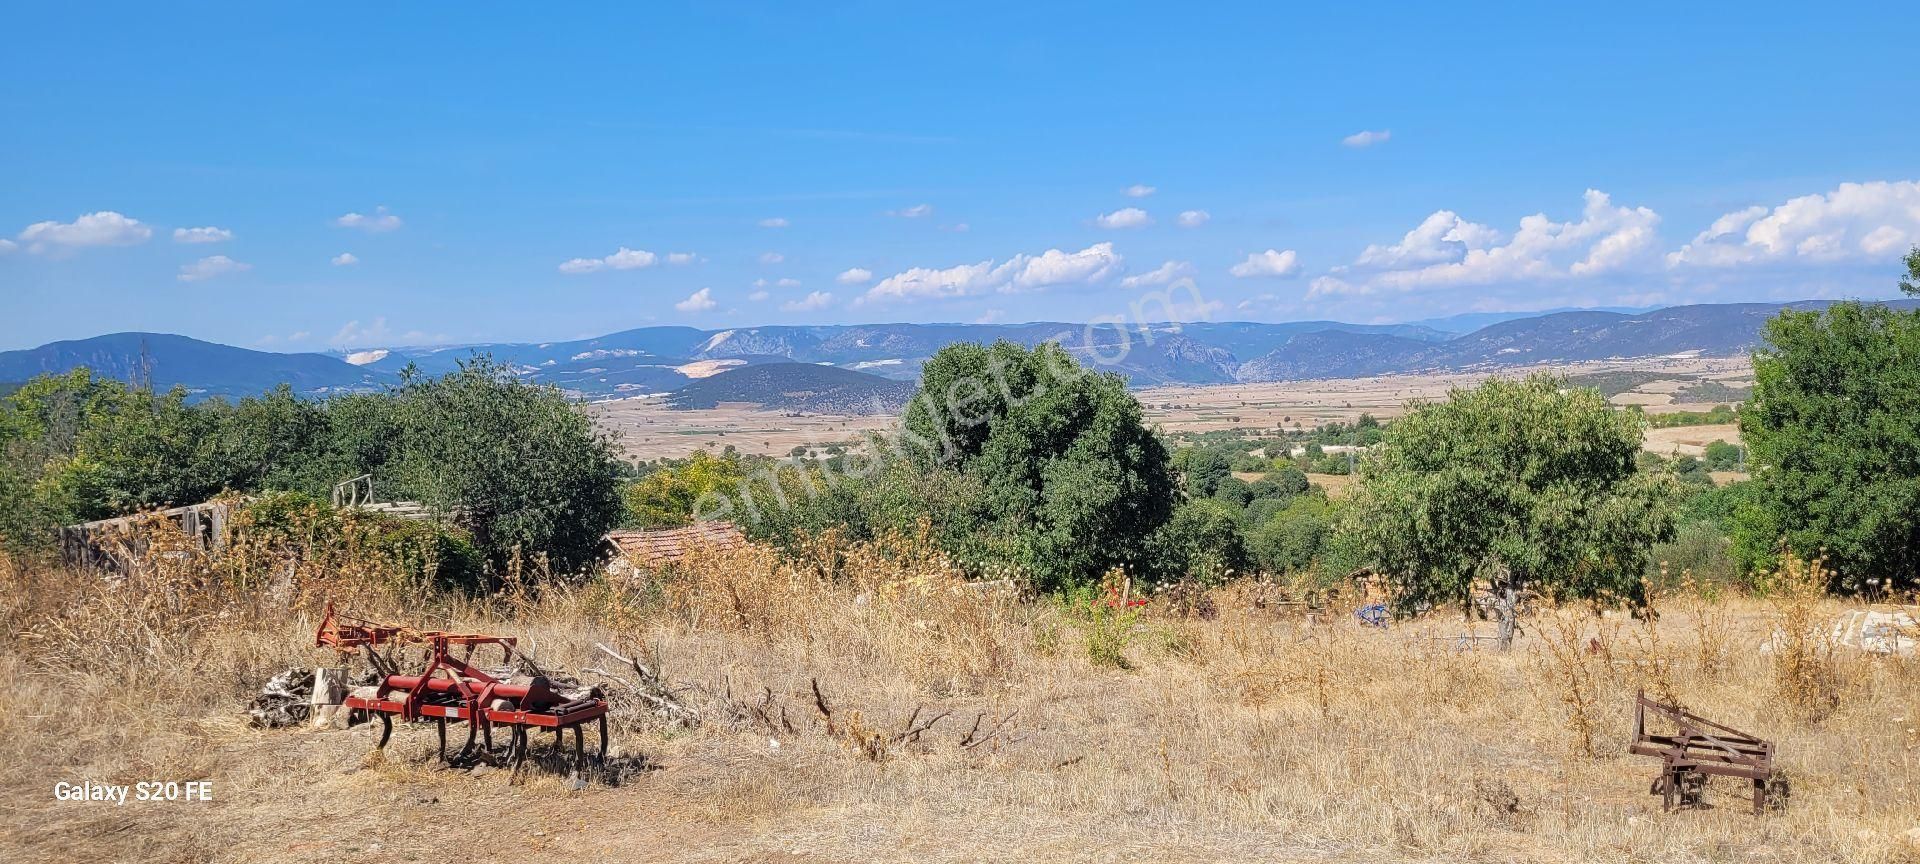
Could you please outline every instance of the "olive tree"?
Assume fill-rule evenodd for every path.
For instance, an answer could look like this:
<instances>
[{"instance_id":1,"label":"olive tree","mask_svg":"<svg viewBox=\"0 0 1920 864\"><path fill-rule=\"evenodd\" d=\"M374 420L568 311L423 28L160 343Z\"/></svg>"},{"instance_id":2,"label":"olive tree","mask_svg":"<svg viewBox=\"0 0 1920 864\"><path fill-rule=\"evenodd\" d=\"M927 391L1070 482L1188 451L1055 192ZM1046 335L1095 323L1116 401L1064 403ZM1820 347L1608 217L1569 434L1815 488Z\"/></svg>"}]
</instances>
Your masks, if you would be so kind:
<instances>
[{"instance_id":1,"label":"olive tree","mask_svg":"<svg viewBox=\"0 0 1920 864\"><path fill-rule=\"evenodd\" d=\"M1524 380L1493 379L1475 388L1453 389L1447 402L1412 406L1408 416L1387 429L1382 445L1363 463L1361 483L1338 523L1339 538L1393 586L1397 613L1444 603L1470 604L1477 581L1489 583L1498 601L1501 647L1512 644L1516 601L1523 590L1610 602L1643 600L1641 583L1652 544L1672 538L1671 480L1636 472L1635 456L1643 439L1639 416L1611 409L1595 389L1568 389L1563 379L1539 374Z\"/></svg>"}]
</instances>

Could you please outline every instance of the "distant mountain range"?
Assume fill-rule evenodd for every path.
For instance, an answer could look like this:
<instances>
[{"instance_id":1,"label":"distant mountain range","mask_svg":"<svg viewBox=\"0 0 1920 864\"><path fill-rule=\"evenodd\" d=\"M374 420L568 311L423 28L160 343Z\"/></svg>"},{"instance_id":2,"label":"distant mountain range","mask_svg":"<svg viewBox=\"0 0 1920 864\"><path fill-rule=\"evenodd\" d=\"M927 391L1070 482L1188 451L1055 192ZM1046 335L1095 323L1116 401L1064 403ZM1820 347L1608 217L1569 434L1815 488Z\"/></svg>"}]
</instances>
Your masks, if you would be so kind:
<instances>
[{"instance_id":1,"label":"distant mountain range","mask_svg":"<svg viewBox=\"0 0 1920 864\"><path fill-rule=\"evenodd\" d=\"M916 389L916 384L836 367L801 363L766 363L733 368L683 386L665 397L669 406L678 409L711 409L725 403L749 403L811 413L850 414L895 414L903 408Z\"/></svg>"},{"instance_id":2,"label":"distant mountain range","mask_svg":"<svg viewBox=\"0 0 1920 864\"><path fill-rule=\"evenodd\" d=\"M0 353L0 391L36 375L87 366L104 376L186 388L197 397L257 394L284 382L301 394L317 395L373 389L393 382L408 364L427 374L442 373L476 353L486 353L533 381L551 383L587 400L673 393L667 404L684 407L747 401L790 410L842 411L904 399L925 360L948 343L1004 339L1028 346L1057 341L1085 363L1125 376L1133 385L1226 383L1346 377L1438 370L1465 370L1546 363L1675 356L1721 357L1743 354L1755 346L1765 320L1784 308L1822 308L1825 302L1704 304L1650 310L1573 310L1534 314L1478 313L1407 324L1359 325L1334 322L1156 324L1126 329L1048 322L1006 325L955 324L779 325L713 331L684 327L644 327L579 341L377 349L337 353L282 354L231 347L170 334L120 333ZM1887 305L1913 309L1920 301L1898 300Z\"/></svg>"}]
</instances>

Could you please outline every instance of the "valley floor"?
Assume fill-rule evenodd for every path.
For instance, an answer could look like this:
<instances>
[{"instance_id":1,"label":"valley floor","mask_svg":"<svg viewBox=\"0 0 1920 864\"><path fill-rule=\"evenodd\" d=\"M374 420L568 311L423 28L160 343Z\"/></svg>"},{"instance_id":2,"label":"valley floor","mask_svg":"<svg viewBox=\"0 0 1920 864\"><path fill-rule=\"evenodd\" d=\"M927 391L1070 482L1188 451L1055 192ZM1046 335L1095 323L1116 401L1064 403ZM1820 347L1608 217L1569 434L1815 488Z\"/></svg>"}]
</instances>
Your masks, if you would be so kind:
<instances>
[{"instance_id":1,"label":"valley floor","mask_svg":"<svg viewBox=\"0 0 1920 864\"><path fill-rule=\"evenodd\" d=\"M1308 429L1334 421L1351 422L1365 412L1384 419L1401 415L1410 400L1443 400L1451 388L1472 385L1492 375L1514 376L1537 370L1532 367L1489 371L1380 376L1364 378L1246 384L1161 386L1135 390L1150 423L1171 434L1240 429ZM620 433L620 447L631 459L679 458L704 447L717 452L730 445L743 453L786 456L796 447L818 448L858 440L864 432L887 430L895 420L892 416L806 414L768 410L747 403L706 410L672 410L656 397L597 402L590 409L603 428ZM1597 376L1612 373L1638 373L1662 376L1609 396L1617 405L1638 404L1648 411L1706 410L1716 403L1675 403L1675 393L1685 384L1703 381L1751 384L1751 364L1745 359L1684 359L1676 358L1572 364L1541 368L1565 374Z\"/></svg>"}]
</instances>

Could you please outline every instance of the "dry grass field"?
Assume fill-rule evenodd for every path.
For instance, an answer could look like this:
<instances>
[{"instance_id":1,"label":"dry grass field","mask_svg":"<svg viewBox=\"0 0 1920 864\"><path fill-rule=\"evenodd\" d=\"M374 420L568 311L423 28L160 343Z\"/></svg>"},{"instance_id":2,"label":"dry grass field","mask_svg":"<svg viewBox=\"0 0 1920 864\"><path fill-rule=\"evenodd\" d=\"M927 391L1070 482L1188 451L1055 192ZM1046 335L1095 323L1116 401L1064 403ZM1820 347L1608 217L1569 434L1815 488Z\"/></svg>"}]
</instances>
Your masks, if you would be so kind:
<instances>
[{"instance_id":1,"label":"dry grass field","mask_svg":"<svg viewBox=\"0 0 1920 864\"><path fill-rule=\"evenodd\" d=\"M1470 625L1448 612L1373 631L1354 623L1351 598L1330 597L1317 615L1278 602L1278 586L1243 584L1182 604L1158 597L1139 614L1102 614L968 586L923 544L899 539L883 549L821 542L819 554L793 564L757 548L704 555L647 586L600 581L509 592L485 604L444 597L403 604L379 587L306 563L273 590L236 590L182 556L110 587L91 577L0 562L0 671L12 697L0 717L0 860L101 861L650 861L1144 861L1895 862L1920 860L1909 833L1920 828L1920 661L1863 656L1810 639L1775 654L1756 650L1785 621L1819 625L1840 602L1680 595L1660 599L1657 625L1577 608L1537 612L1511 653L1455 648ZM633 707L619 712L613 766L577 792L549 764L523 777L442 769L431 760L432 730L402 728L385 754L371 757L372 730L253 730L243 719L247 698L279 668L330 662L311 642L321 598L336 598L371 616L521 635L550 670L608 665L591 645L601 641L647 657L701 721L687 730ZM1716 780L1706 809L1665 814L1647 790L1656 762L1625 754L1631 698L1637 690L1676 695L1691 709L1777 741L1794 790L1785 813L1751 816L1743 790ZM210 779L215 801L113 805L54 801L54 783ZM832 714L815 707L815 681Z\"/></svg>"}]
</instances>

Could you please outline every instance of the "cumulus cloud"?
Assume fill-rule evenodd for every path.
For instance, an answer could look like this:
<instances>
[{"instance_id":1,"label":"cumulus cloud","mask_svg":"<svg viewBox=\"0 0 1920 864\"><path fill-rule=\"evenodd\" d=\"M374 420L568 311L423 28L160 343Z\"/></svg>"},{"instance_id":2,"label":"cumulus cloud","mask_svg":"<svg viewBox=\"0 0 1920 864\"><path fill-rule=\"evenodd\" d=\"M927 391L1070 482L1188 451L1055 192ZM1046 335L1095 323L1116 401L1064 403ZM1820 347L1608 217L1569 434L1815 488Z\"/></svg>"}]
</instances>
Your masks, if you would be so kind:
<instances>
[{"instance_id":1,"label":"cumulus cloud","mask_svg":"<svg viewBox=\"0 0 1920 864\"><path fill-rule=\"evenodd\" d=\"M5 239L0 239L0 255L6 255L18 248L17 244L13 241Z\"/></svg>"},{"instance_id":2,"label":"cumulus cloud","mask_svg":"<svg viewBox=\"0 0 1920 864\"><path fill-rule=\"evenodd\" d=\"M193 244L215 243L231 240L233 236L231 230L211 226L190 228L175 228L172 233L173 240L178 243Z\"/></svg>"},{"instance_id":3,"label":"cumulus cloud","mask_svg":"<svg viewBox=\"0 0 1920 864\"><path fill-rule=\"evenodd\" d=\"M699 259L694 253L686 252L672 252L665 255L666 262L671 265L685 265L694 263Z\"/></svg>"},{"instance_id":4,"label":"cumulus cloud","mask_svg":"<svg viewBox=\"0 0 1920 864\"><path fill-rule=\"evenodd\" d=\"M1018 254L1004 261L989 260L941 269L911 268L883 279L863 296L858 302L961 297L995 292L1006 293L1041 290L1056 285L1076 283L1099 283L1114 273L1124 261L1108 241L1074 252L1052 249L1037 255Z\"/></svg>"},{"instance_id":5,"label":"cumulus cloud","mask_svg":"<svg viewBox=\"0 0 1920 864\"><path fill-rule=\"evenodd\" d=\"M1388 245L1369 244L1355 261L1359 265L1395 269L1462 260L1468 252L1487 249L1503 240L1499 232L1487 226L1466 221L1450 210L1441 210L1430 215L1418 226L1403 236L1400 242Z\"/></svg>"},{"instance_id":6,"label":"cumulus cloud","mask_svg":"<svg viewBox=\"0 0 1920 864\"><path fill-rule=\"evenodd\" d=\"M692 313L708 311L716 307L717 303L711 298L711 288L701 288L683 300L675 304L674 308L682 312Z\"/></svg>"},{"instance_id":7,"label":"cumulus cloud","mask_svg":"<svg viewBox=\"0 0 1920 864\"><path fill-rule=\"evenodd\" d=\"M1186 210L1179 214L1176 221L1181 227L1194 228L1204 225L1211 219L1210 214L1203 210Z\"/></svg>"},{"instance_id":8,"label":"cumulus cloud","mask_svg":"<svg viewBox=\"0 0 1920 864\"><path fill-rule=\"evenodd\" d=\"M1597 276L1623 271L1656 260L1659 216L1649 208L1616 206L1605 192L1590 189L1584 193L1582 213L1577 221L1557 222L1540 213L1524 217L1510 236L1446 210L1436 211L1394 245L1368 245L1351 268L1339 268L1310 284L1308 297L1409 291L1438 286L1481 285Z\"/></svg>"},{"instance_id":9,"label":"cumulus cloud","mask_svg":"<svg viewBox=\"0 0 1920 864\"><path fill-rule=\"evenodd\" d=\"M1123 229L1144 227L1152 224L1152 220L1147 212L1141 209L1129 207L1095 217L1095 223L1102 228L1115 229Z\"/></svg>"},{"instance_id":10,"label":"cumulus cloud","mask_svg":"<svg viewBox=\"0 0 1920 864\"><path fill-rule=\"evenodd\" d=\"M1342 139L1342 145L1351 148L1365 148L1385 143L1391 138L1391 130L1364 130L1350 135Z\"/></svg>"},{"instance_id":11,"label":"cumulus cloud","mask_svg":"<svg viewBox=\"0 0 1920 864\"><path fill-rule=\"evenodd\" d=\"M1169 260L1154 270L1126 277L1120 281L1120 287L1128 289L1169 284L1181 279L1192 277L1194 269L1190 262Z\"/></svg>"},{"instance_id":12,"label":"cumulus cloud","mask_svg":"<svg viewBox=\"0 0 1920 864\"><path fill-rule=\"evenodd\" d=\"M759 256L760 263L764 265L777 265L785 262L785 256L778 252L768 251Z\"/></svg>"},{"instance_id":13,"label":"cumulus cloud","mask_svg":"<svg viewBox=\"0 0 1920 864\"><path fill-rule=\"evenodd\" d=\"M803 299L784 303L781 308L785 311L793 312L816 311L825 308L831 304L832 294L828 292L812 291Z\"/></svg>"},{"instance_id":14,"label":"cumulus cloud","mask_svg":"<svg viewBox=\"0 0 1920 864\"><path fill-rule=\"evenodd\" d=\"M926 217L934 214L934 208L931 204L923 203L888 212L888 215L898 218L915 219Z\"/></svg>"},{"instance_id":15,"label":"cumulus cloud","mask_svg":"<svg viewBox=\"0 0 1920 864\"><path fill-rule=\"evenodd\" d=\"M754 302L761 302L766 300L770 297L770 293L765 290L756 290L748 295L748 300Z\"/></svg>"},{"instance_id":16,"label":"cumulus cloud","mask_svg":"<svg viewBox=\"0 0 1920 864\"><path fill-rule=\"evenodd\" d=\"M1273 249L1269 249L1262 252L1251 254L1242 262L1231 267L1229 271L1233 276L1242 278L1261 277L1289 277L1295 275L1300 268L1297 253L1293 250L1278 251Z\"/></svg>"},{"instance_id":17,"label":"cumulus cloud","mask_svg":"<svg viewBox=\"0 0 1920 864\"><path fill-rule=\"evenodd\" d=\"M659 258L654 252L631 249L621 245L616 252L602 258L575 258L561 263L557 269L562 273L573 275L592 273L607 270L629 270L650 268L658 264Z\"/></svg>"},{"instance_id":18,"label":"cumulus cloud","mask_svg":"<svg viewBox=\"0 0 1920 864\"><path fill-rule=\"evenodd\" d=\"M788 288L799 287L802 283L799 279L787 278L784 277L777 280L773 283L776 287Z\"/></svg>"},{"instance_id":19,"label":"cumulus cloud","mask_svg":"<svg viewBox=\"0 0 1920 864\"><path fill-rule=\"evenodd\" d=\"M791 223L786 217L772 217L763 219L758 222L759 227L766 228L776 229L789 227Z\"/></svg>"},{"instance_id":20,"label":"cumulus cloud","mask_svg":"<svg viewBox=\"0 0 1920 864\"><path fill-rule=\"evenodd\" d=\"M1142 184L1135 184L1128 187L1123 191L1126 196L1132 198L1144 198L1153 194L1158 190L1154 186Z\"/></svg>"},{"instance_id":21,"label":"cumulus cloud","mask_svg":"<svg viewBox=\"0 0 1920 864\"><path fill-rule=\"evenodd\" d=\"M350 252L344 252L330 259L333 266L350 266L359 263L359 259Z\"/></svg>"},{"instance_id":22,"label":"cumulus cloud","mask_svg":"<svg viewBox=\"0 0 1920 864\"><path fill-rule=\"evenodd\" d=\"M150 239L153 233L150 227L136 220L114 211L99 211L80 216L71 223L62 223L50 220L32 224L19 233L17 241L31 253L38 254L50 251L89 247L137 245Z\"/></svg>"},{"instance_id":23,"label":"cumulus cloud","mask_svg":"<svg viewBox=\"0 0 1920 864\"><path fill-rule=\"evenodd\" d=\"M444 333L431 333L415 329L396 334L389 328L387 320L383 317L375 317L370 325L363 327L358 319L347 322L327 343L339 348L368 347L382 345L421 345L449 342L449 336ZM288 336L289 341L300 341L306 339L308 335L304 330Z\"/></svg>"},{"instance_id":24,"label":"cumulus cloud","mask_svg":"<svg viewBox=\"0 0 1920 864\"><path fill-rule=\"evenodd\" d=\"M334 224L340 227L356 229L374 233L388 232L400 228L403 223L400 217L389 212L386 206L378 206L371 216L357 212L349 212L335 219Z\"/></svg>"},{"instance_id":25,"label":"cumulus cloud","mask_svg":"<svg viewBox=\"0 0 1920 864\"><path fill-rule=\"evenodd\" d=\"M385 317L373 318L371 325L363 327L358 319L347 322L328 340L329 344L340 347L363 346L386 341L390 334Z\"/></svg>"},{"instance_id":26,"label":"cumulus cloud","mask_svg":"<svg viewBox=\"0 0 1920 864\"><path fill-rule=\"evenodd\" d=\"M1920 240L1920 181L1877 181L1864 183L1844 183L1830 192L1796 197L1774 207L1755 206L1724 214L1687 244L1666 257L1675 266L1726 267L1756 263L1800 260L1814 262L1866 261L1896 257Z\"/></svg>"},{"instance_id":27,"label":"cumulus cloud","mask_svg":"<svg viewBox=\"0 0 1920 864\"><path fill-rule=\"evenodd\" d=\"M250 264L239 262L224 255L217 255L202 258L195 262L181 266L177 279L183 282L198 282L228 274L246 271L252 269Z\"/></svg>"},{"instance_id":28,"label":"cumulus cloud","mask_svg":"<svg viewBox=\"0 0 1920 864\"><path fill-rule=\"evenodd\" d=\"M845 285L859 285L872 281L873 273L868 269L855 267L845 270L836 276L836 282Z\"/></svg>"}]
</instances>

